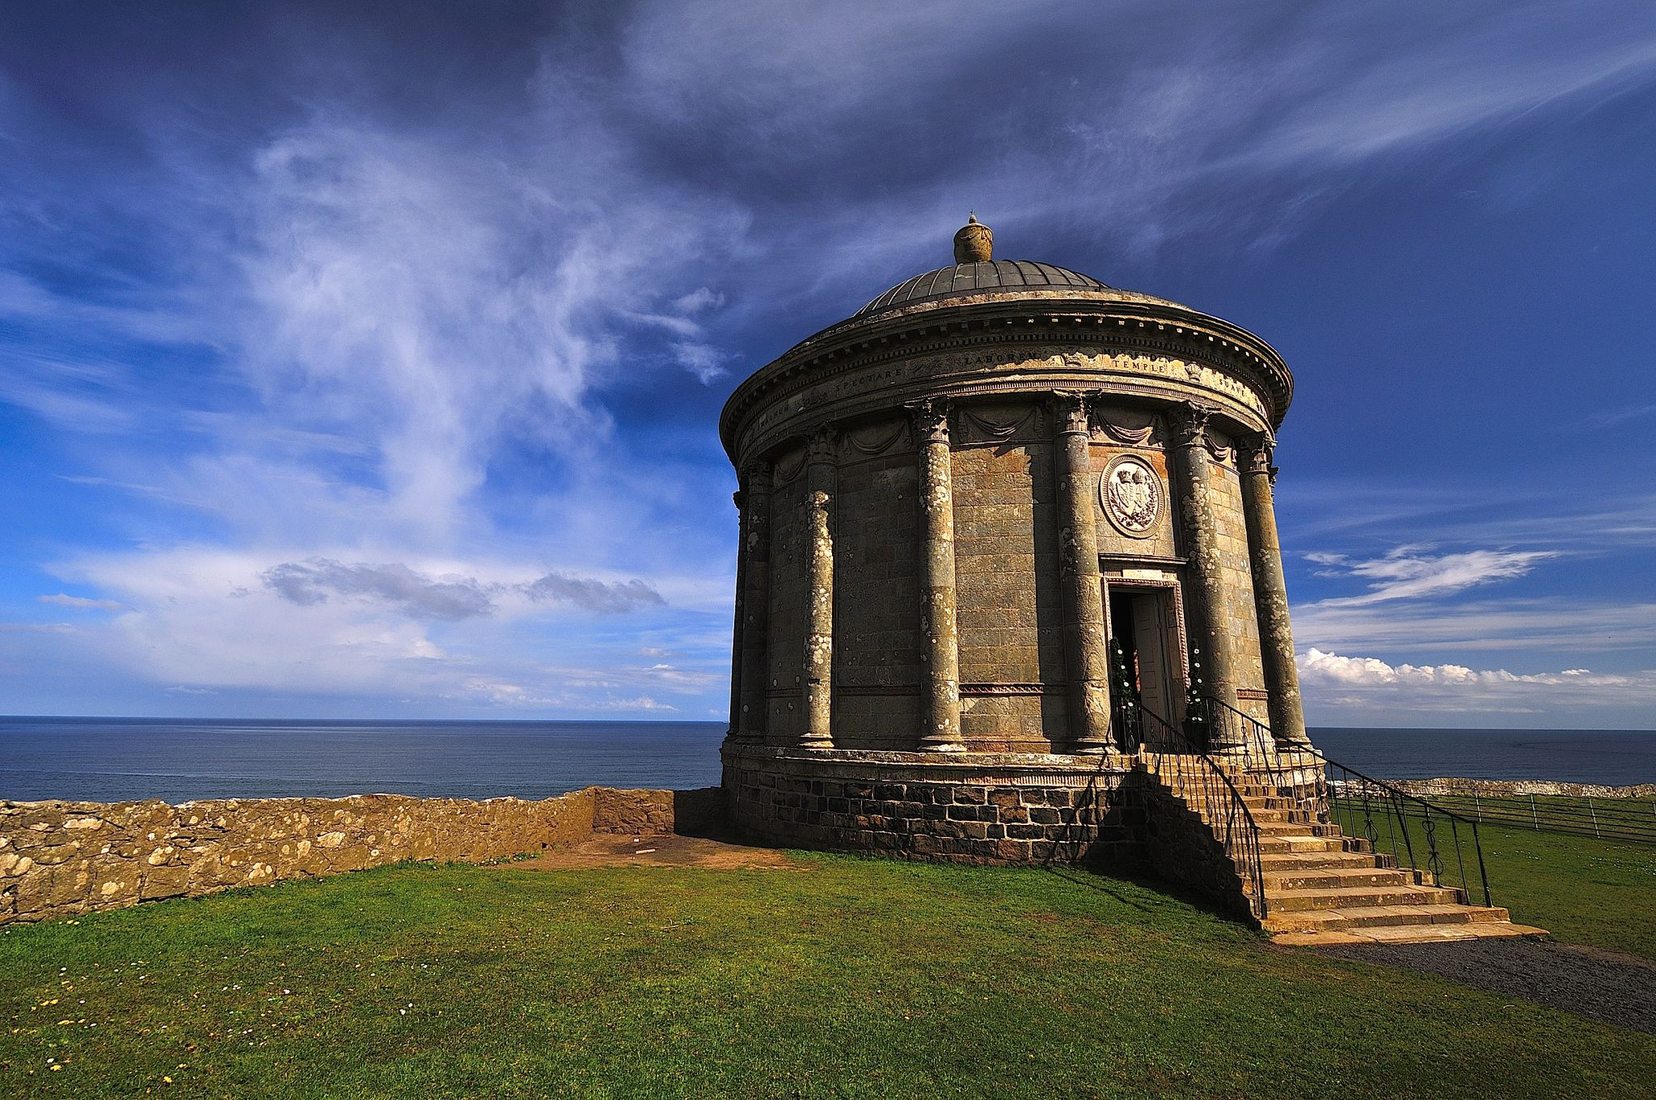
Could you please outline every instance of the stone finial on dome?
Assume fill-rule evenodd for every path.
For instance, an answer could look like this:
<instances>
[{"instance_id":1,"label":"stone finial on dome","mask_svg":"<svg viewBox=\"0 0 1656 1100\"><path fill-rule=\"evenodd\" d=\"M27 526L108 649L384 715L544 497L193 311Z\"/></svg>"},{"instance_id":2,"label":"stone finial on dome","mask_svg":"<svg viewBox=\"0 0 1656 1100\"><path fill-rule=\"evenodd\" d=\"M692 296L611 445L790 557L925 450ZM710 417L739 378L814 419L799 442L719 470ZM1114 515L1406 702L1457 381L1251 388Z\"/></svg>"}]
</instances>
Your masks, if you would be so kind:
<instances>
[{"instance_id":1,"label":"stone finial on dome","mask_svg":"<svg viewBox=\"0 0 1656 1100\"><path fill-rule=\"evenodd\" d=\"M988 262L992 259L993 233L989 227L978 222L975 213L971 213L967 224L958 231L954 238L954 257L957 264Z\"/></svg>"}]
</instances>

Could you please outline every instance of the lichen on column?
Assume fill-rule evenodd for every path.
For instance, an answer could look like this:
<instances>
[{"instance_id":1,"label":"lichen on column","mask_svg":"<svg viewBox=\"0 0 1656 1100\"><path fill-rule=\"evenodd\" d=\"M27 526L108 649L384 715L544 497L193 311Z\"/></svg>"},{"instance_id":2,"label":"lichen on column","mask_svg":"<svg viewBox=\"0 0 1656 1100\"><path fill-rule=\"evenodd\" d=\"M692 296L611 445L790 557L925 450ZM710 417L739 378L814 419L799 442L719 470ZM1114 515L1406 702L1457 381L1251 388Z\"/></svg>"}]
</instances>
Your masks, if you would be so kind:
<instances>
[{"instance_id":1,"label":"lichen on column","mask_svg":"<svg viewBox=\"0 0 1656 1100\"><path fill-rule=\"evenodd\" d=\"M1272 462L1274 441L1268 433L1260 433L1241 439L1242 496L1268 700L1270 723L1274 737L1280 741L1307 742L1289 615L1287 594L1274 508L1273 488L1277 471Z\"/></svg>"},{"instance_id":2,"label":"lichen on column","mask_svg":"<svg viewBox=\"0 0 1656 1100\"><path fill-rule=\"evenodd\" d=\"M1198 658L1205 667L1205 692L1230 707L1237 705L1234 643L1223 627L1220 612L1223 606L1223 564L1211 494L1207 427L1212 410L1187 402L1179 419L1179 514L1182 522L1187 571L1186 601ZM1236 730L1235 723L1216 723L1219 730ZM1241 746L1221 744L1220 748L1237 748Z\"/></svg>"},{"instance_id":3,"label":"lichen on column","mask_svg":"<svg viewBox=\"0 0 1656 1100\"><path fill-rule=\"evenodd\" d=\"M1054 407L1057 414L1059 494L1060 568L1065 592L1064 623L1065 655L1069 673L1072 712L1070 726L1076 752L1103 753L1111 746L1107 648L1104 619L1104 584L1099 565L1092 471L1089 456L1091 433L1086 395L1078 393L1056 393Z\"/></svg>"},{"instance_id":4,"label":"lichen on column","mask_svg":"<svg viewBox=\"0 0 1656 1100\"><path fill-rule=\"evenodd\" d=\"M960 732L959 666L951 456L947 401L928 398L908 406L914 421L918 456L918 482L922 543L920 548L923 651L925 673L921 749L943 752L965 751Z\"/></svg>"},{"instance_id":5,"label":"lichen on column","mask_svg":"<svg viewBox=\"0 0 1656 1100\"><path fill-rule=\"evenodd\" d=\"M813 434L808 448L805 519L808 539L807 624L803 662L805 723L799 738L803 747L831 748L832 662L834 599L834 571L832 535L832 512L836 473L835 452L837 432L826 426Z\"/></svg>"}]
</instances>

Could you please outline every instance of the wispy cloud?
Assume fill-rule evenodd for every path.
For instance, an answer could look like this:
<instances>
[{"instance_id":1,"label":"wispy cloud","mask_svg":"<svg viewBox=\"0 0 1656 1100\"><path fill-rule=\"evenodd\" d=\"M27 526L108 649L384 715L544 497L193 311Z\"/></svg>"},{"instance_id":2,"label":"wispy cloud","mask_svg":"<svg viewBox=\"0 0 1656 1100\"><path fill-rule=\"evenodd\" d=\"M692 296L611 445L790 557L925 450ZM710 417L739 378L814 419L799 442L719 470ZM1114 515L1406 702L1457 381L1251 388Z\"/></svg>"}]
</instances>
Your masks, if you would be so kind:
<instances>
[{"instance_id":1,"label":"wispy cloud","mask_svg":"<svg viewBox=\"0 0 1656 1100\"><path fill-rule=\"evenodd\" d=\"M1427 547L1405 546L1392 549L1382 557L1363 560L1332 553L1316 552L1306 554L1308 560L1326 567L1319 575L1337 577L1356 577L1370 582L1369 590L1361 595L1321 600L1316 607L1360 607L1390 601L1442 596L1498 580L1520 577L1531 571L1537 563L1559 556L1551 551L1477 550L1433 555Z\"/></svg>"},{"instance_id":2,"label":"wispy cloud","mask_svg":"<svg viewBox=\"0 0 1656 1100\"><path fill-rule=\"evenodd\" d=\"M1451 604L1391 605L1381 615L1364 606L1317 604L1293 607L1293 632L1298 643L1334 649L1357 648L1397 653L1453 653L1546 651L1602 654L1644 649L1656 645L1656 604L1642 599L1615 600L1570 598L1555 595L1494 601L1474 600Z\"/></svg>"},{"instance_id":3,"label":"wispy cloud","mask_svg":"<svg viewBox=\"0 0 1656 1100\"><path fill-rule=\"evenodd\" d=\"M97 610L111 612L122 610L124 605L115 600L88 598L59 593L38 596L37 599L40 603L64 607L76 610Z\"/></svg>"},{"instance_id":4,"label":"wispy cloud","mask_svg":"<svg viewBox=\"0 0 1656 1100\"><path fill-rule=\"evenodd\" d=\"M731 474L711 430L721 384L899 278L943 261L948 234L973 205L1019 250L1150 256L1193 245L1217 256L1279 246L1313 223L1323 202L1379 166L1500 129L1563 98L1611 95L1652 79L1656 28L1649 6L1608 0L1593 19L1544 3L1375 12L1284 2L1211 11L1131 1L1102 14L1047 1L985 8L963 20L956 4L927 1L896 6L644 5L519 27L445 11L425 36L383 38L371 18L338 6L292 7L275 35L256 19L238 27L227 55L114 20L90 33L123 58L0 56L0 316L0 396L51 435L35 459L52 489L97 502L108 523L65 552L60 574L108 617L77 615L59 656L65 668L122 668L151 685L368 695L541 709L713 705L728 657ZM1534 513L1507 500L1482 533L1461 525L1455 493L1408 485L1384 511L1447 526L1430 550L1296 536L1335 552L1322 565L1352 587L1295 614L1301 636L1347 647L1407 621L1425 648L1546 619L1556 639L1589 630L1561 607L1468 605L1464 599L1601 540L1656 538L1656 508L1517 530ZM612 612L672 659L639 663L640 636L620 641ZM1453 604L1443 615L1409 617L1419 603ZM1359 531L1337 515L1315 533ZM962 97L991 73L994 94Z\"/></svg>"}]
</instances>

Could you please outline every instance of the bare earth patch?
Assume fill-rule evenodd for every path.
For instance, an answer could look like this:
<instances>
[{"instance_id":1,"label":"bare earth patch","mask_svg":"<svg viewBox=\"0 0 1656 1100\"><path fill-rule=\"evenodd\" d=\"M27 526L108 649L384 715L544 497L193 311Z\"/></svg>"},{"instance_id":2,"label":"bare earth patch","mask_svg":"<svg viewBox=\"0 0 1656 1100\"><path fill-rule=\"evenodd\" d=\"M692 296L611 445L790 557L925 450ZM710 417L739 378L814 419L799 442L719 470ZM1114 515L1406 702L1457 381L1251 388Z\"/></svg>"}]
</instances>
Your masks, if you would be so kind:
<instances>
[{"instance_id":1,"label":"bare earth patch","mask_svg":"<svg viewBox=\"0 0 1656 1100\"><path fill-rule=\"evenodd\" d=\"M515 870L554 871L620 866L690 867L716 870L761 869L806 870L806 865L791 858L781 850L701 837L677 835L638 836L620 835L597 835L588 840L568 846L544 851L534 859L497 865Z\"/></svg>"}]
</instances>

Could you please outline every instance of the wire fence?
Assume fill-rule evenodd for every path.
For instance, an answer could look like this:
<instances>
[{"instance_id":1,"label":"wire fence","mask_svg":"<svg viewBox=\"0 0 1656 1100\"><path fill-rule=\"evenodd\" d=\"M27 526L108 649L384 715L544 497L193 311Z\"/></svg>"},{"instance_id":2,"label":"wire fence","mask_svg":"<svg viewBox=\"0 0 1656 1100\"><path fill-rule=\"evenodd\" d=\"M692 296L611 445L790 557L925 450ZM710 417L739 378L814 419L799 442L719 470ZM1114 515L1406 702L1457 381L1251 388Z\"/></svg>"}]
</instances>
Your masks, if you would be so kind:
<instances>
[{"instance_id":1,"label":"wire fence","mask_svg":"<svg viewBox=\"0 0 1656 1100\"><path fill-rule=\"evenodd\" d=\"M1610 798L1583 796L1525 794L1494 794L1467 791L1455 793L1435 793L1419 795L1432 803L1478 821L1528 829L1656 845L1656 798Z\"/></svg>"}]
</instances>

